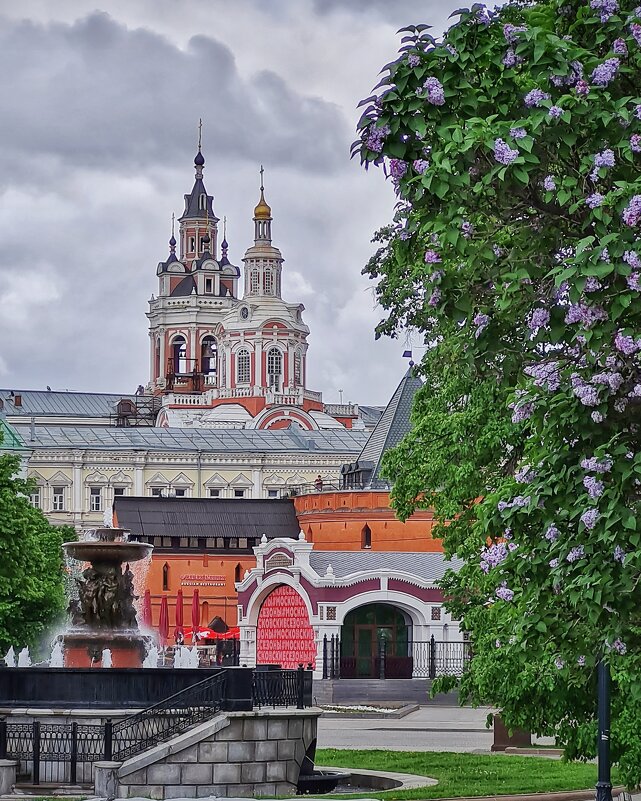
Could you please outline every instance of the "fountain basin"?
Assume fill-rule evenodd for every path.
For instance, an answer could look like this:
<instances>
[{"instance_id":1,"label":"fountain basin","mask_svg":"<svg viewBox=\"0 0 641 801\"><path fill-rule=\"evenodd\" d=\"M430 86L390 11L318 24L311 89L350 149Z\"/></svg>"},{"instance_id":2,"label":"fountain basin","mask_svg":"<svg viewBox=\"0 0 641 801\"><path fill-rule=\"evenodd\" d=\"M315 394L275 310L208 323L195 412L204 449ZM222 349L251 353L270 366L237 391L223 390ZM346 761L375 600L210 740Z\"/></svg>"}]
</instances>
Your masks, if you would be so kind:
<instances>
[{"instance_id":1,"label":"fountain basin","mask_svg":"<svg viewBox=\"0 0 641 801\"><path fill-rule=\"evenodd\" d=\"M132 541L107 541L87 540L64 543L63 548L68 556L78 561L102 564L113 564L132 563L145 558L152 552L153 548L151 544Z\"/></svg>"}]
</instances>

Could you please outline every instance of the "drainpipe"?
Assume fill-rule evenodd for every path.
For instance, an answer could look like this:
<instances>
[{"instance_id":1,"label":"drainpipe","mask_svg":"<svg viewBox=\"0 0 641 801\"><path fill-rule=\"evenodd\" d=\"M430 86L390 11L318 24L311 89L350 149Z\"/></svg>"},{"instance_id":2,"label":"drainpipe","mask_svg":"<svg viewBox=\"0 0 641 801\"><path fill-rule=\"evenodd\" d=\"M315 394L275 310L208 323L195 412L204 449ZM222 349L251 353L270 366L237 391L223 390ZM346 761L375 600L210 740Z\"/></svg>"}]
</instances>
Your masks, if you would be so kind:
<instances>
[{"instance_id":1,"label":"drainpipe","mask_svg":"<svg viewBox=\"0 0 641 801\"><path fill-rule=\"evenodd\" d=\"M202 497L202 487L201 472L202 468L201 461L202 452L199 448L197 451L197 497L200 498Z\"/></svg>"}]
</instances>

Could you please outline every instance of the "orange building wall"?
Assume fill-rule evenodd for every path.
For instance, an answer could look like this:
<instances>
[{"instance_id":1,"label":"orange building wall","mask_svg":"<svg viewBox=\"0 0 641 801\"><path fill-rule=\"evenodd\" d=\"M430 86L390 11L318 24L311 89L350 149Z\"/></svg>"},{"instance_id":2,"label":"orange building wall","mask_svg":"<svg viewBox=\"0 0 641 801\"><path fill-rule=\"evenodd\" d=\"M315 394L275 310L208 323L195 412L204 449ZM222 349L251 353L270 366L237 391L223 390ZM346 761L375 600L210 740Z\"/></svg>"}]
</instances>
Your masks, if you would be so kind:
<instances>
[{"instance_id":1,"label":"orange building wall","mask_svg":"<svg viewBox=\"0 0 641 801\"><path fill-rule=\"evenodd\" d=\"M183 625L188 627L192 626L192 602L194 590L198 589L201 613L200 618L200 625L205 626L217 615L230 626L237 626L237 595L234 584L236 567L240 564L240 577L257 564L253 555L183 554L158 553L153 555L144 586L150 590L152 605L152 626L158 627L161 599L164 594L168 597L170 642L172 642L175 625L175 607L178 590L183 589ZM168 580L168 589L163 591L163 568L166 563L169 567Z\"/></svg>"},{"instance_id":2,"label":"orange building wall","mask_svg":"<svg viewBox=\"0 0 641 801\"><path fill-rule=\"evenodd\" d=\"M294 503L301 528L317 550L362 550L363 529L367 525L371 532L371 549L379 551L420 551L443 552L441 540L432 538L433 516L430 510L417 511L405 524L397 519L389 505L389 493L378 491L344 491L315 493L294 497Z\"/></svg>"}]
</instances>

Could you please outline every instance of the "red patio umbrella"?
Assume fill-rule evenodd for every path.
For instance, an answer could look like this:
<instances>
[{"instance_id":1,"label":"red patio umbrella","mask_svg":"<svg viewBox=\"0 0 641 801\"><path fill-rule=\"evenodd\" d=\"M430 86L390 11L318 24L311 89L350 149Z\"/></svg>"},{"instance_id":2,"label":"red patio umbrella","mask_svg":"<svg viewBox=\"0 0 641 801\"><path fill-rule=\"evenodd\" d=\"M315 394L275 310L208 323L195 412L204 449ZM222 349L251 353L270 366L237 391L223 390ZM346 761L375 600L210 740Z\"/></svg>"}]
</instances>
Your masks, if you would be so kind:
<instances>
[{"instance_id":1,"label":"red patio umbrella","mask_svg":"<svg viewBox=\"0 0 641 801\"><path fill-rule=\"evenodd\" d=\"M176 631L175 635L177 638L178 633L183 634L184 619L184 615L183 592L180 588L177 593L175 611L175 621Z\"/></svg>"},{"instance_id":2,"label":"red patio umbrella","mask_svg":"<svg viewBox=\"0 0 641 801\"><path fill-rule=\"evenodd\" d=\"M193 631L192 636L195 640L195 635L198 631L200 627L200 617L201 611L200 607L199 592L197 588L196 588L193 595L192 602L192 627Z\"/></svg>"},{"instance_id":3,"label":"red patio umbrella","mask_svg":"<svg viewBox=\"0 0 641 801\"><path fill-rule=\"evenodd\" d=\"M152 625L152 615L151 598L151 594L149 589L147 589L144 595L142 607L142 623L144 626L151 627Z\"/></svg>"},{"instance_id":4,"label":"red patio umbrella","mask_svg":"<svg viewBox=\"0 0 641 801\"><path fill-rule=\"evenodd\" d=\"M160 645L164 648L166 646L169 632L169 617L167 596L163 594L161 601L159 621L159 625L158 625Z\"/></svg>"}]
</instances>

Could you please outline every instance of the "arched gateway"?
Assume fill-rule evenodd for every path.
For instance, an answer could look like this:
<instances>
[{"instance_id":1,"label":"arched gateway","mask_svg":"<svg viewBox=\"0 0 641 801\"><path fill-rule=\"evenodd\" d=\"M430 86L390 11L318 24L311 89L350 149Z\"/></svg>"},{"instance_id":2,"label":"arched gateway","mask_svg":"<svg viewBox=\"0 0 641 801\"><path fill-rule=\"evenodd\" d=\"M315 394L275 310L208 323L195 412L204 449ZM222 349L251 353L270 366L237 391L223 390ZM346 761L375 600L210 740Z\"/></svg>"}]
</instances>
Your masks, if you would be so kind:
<instances>
[{"instance_id":1,"label":"arched gateway","mask_svg":"<svg viewBox=\"0 0 641 801\"><path fill-rule=\"evenodd\" d=\"M287 669L296 667L300 664L315 666L316 648L313 629L309 621L308 610L301 596L291 586L279 585L267 596L261 605L258 617L256 636L256 664L278 664Z\"/></svg>"}]
</instances>

